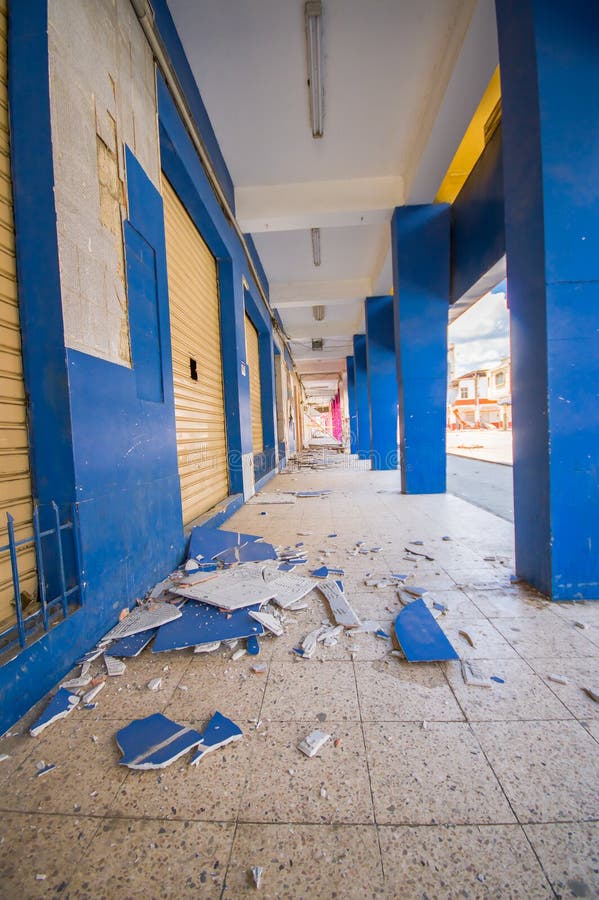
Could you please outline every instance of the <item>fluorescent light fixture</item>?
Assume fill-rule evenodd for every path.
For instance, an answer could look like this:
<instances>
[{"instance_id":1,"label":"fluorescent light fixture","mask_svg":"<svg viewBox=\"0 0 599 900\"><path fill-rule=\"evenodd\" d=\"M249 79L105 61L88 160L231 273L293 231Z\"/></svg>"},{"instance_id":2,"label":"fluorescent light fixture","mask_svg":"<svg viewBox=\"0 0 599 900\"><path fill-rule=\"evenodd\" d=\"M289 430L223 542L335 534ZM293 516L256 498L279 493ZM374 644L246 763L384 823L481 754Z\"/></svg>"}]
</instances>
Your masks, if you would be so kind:
<instances>
[{"instance_id":1,"label":"fluorescent light fixture","mask_svg":"<svg viewBox=\"0 0 599 900\"><path fill-rule=\"evenodd\" d=\"M312 307L313 316L316 321L323 321L325 317L325 310L323 305L316 305Z\"/></svg>"},{"instance_id":2,"label":"fluorescent light fixture","mask_svg":"<svg viewBox=\"0 0 599 900\"><path fill-rule=\"evenodd\" d=\"M323 66L322 53L322 0L309 0L305 4L305 12L307 51L309 98L312 134L314 138L321 138L323 134L323 96L324 92L322 77Z\"/></svg>"},{"instance_id":3,"label":"fluorescent light fixture","mask_svg":"<svg viewBox=\"0 0 599 900\"><path fill-rule=\"evenodd\" d=\"M312 228L311 231L312 249L314 266L320 266L321 264L320 228Z\"/></svg>"}]
</instances>

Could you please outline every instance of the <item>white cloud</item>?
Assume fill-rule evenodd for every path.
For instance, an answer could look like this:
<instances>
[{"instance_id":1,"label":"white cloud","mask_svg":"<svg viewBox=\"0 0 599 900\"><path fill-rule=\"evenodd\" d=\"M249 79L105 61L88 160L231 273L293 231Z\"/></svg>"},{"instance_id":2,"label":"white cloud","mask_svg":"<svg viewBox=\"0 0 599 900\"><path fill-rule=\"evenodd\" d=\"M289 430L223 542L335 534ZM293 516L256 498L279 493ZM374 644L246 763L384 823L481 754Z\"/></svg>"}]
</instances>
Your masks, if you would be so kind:
<instances>
[{"instance_id":1,"label":"white cloud","mask_svg":"<svg viewBox=\"0 0 599 900\"><path fill-rule=\"evenodd\" d=\"M505 292L489 293L466 312L454 323L449 326L449 342L455 345L455 362L456 376L476 368L489 368L509 355L509 313L507 309Z\"/></svg>"}]
</instances>

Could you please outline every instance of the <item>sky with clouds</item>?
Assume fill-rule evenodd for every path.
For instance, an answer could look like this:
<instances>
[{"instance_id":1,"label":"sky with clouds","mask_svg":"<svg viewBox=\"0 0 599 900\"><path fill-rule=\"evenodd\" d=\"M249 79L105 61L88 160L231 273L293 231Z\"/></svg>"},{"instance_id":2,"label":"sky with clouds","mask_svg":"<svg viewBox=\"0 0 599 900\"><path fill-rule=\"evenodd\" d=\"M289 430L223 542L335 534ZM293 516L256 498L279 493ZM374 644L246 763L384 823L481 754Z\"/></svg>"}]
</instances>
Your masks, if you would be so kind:
<instances>
[{"instance_id":1,"label":"sky with clouds","mask_svg":"<svg viewBox=\"0 0 599 900\"><path fill-rule=\"evenodd\" d=\"M455 345L455 372L457 376L478 368L491 368L509 355L509 314L506 302L506 285L504 281L460 316L456 322L449 326L449 343Z\"/></svg>"}]
</instances>

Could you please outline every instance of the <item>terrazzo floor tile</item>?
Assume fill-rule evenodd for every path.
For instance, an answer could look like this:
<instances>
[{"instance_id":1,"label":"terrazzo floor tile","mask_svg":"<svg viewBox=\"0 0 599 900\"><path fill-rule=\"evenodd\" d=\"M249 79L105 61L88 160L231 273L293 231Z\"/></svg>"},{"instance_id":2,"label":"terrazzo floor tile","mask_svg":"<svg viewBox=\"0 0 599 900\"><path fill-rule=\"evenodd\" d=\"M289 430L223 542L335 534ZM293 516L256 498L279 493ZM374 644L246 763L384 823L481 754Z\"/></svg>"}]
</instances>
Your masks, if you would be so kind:
<instances>
[{"instance_id":1,"label":"terrazzo floor tile","mask_svg":"<svg viewBox=\"0 0 599 900\"><path fill-rule=\"evenodd\" d=\"M524 829L536 853L557 896L562 897L592 898L599 896L599 822L577 823L536 825L525 825Z\"/></svg>"},{"instance_id":2,"label":"terrazzo floor tile","mask_svg":"<svg viewBox=\"0 0 599 900\"><path fill-rule=\"evenodd\" d=\"M464 716L440 667L435 664L411 664L391 656L387 662L355 662L355 668L362 721L464 721Z\"/></svg>"},{"instance_id":3,"label":"terrazzo floor tile","mask_svg":"<svg viewBox=\"0 0 599 900\"><path fill-rule=\"evenodd\" d=\"M239 822L367 823L374 821L363 737L360 725L344 723L327 719L288 723L273 721L262 723L267 733L262 743L253 740L247 785L239 809ZM298 745L305 736L316 729L329 733L331 738L315 757L308 758L298 750Z\"/></svg>"},{"instance_id":4,"label":"terrazzo floor tile","mask_svg":"<svg viewBox=\"0 0 599 900\"><path fill-rule=\"evenodd\" d=\"M217 710L235 721L252 717L256 717L260 714L266 682L264 675L256 676L251 670L251 665L255 663L266 662L267 655L260 654L256 657L246 655L237 661L231 661L230 656L233 651L211 655L197 654L174 692L164 710L165 715L177 721L183 720L193 722L195 727L203 725L210 717Z\"/></svg>"},{"instance_id":5,"label":"terrazzo floor tile","mask_svg":"<svg viewBox=\"0 0 599 900\"><path fill-rule=\"evenodd\" d=\"M173 822L153 820L106 819L102 823L85 858L79 866L68 886L67 897L79 900L113 900L117 898L145 898L151 900L158 898L201 897L218 898L221 892L235 826L215 823Z\"/></svg>"},{"instance_id":6,"label":"terrazzo floor tile","mask_svg":"<svg viewBox=\"0 0 599 900\"><path fill-rule=\"evenodd\" d=\"M549 615L538 619L495 619L494 624L497 629L510 643L521 656L526 659L541 656L551 656L557 659L572 657L599 657L599 648L586 638L585 633L576 628L574 624Z\"/></svg>"},{"instance_id":7,"label":"terrazzo floor tile","mask_svg":"<svg viewBox=\"0 0 599 900\"><path fill-rule=\"evenodd\" d=\"M127 776L112 801L109 812L112 816L135 817L157 817L167 819L188 819L208 821L235 821L248 772L252 743L260 740L246 720L239 723L244 733L243 738L205 756L198 765L189 765L194 752L189 753L162 770L133 771L122 767ZM180 724L194 727L195 723L179 719Z\"/></svg>"},{"instance_id":8,"label":"terrazzo floor tile","mask_svg":"<svg viewBox=\"0 0 599 900\"><path fill-rule=\"evenodd\" d=\"M498 782L468 724L434 722L425 724L401 723L364 724L364 728L376 819L379 824L443 824L510 823L516 821Z\"/></svg>"},{"instance_id":9,"label":"terrazzo floor tile","mask_svg":"<svg viewBox=\"0 0 599 900\"><path fill-rule=\"evenodd\" d=\"M523 596L521 592L513 588L503 588L484 590L480 590L465 588L465 593L469 596L480 612L489 618L536 618L541 613L547 613L549 603L532 592L527 596Z\"/></svg>"},{"instance_id":10,"label":"terrazzo floor tile","mask_svg":"<svg viewBox=\"0 0 599 900\"><path fill-rule=\"evenodd\" d=\"M489 681L489 688L467 685L464 681L459 662L448 662L446 670L447 678L457 700L469 721L494 721L558 719L567 719L571 717L569 710L524 660L518 659L478 660L477 666ZM489 680L492 675L504 679L504 684Z\"/></svg>"},{"instance_id":11,"label":"terrazzo floor tile","mask_svg":"<svg viewBox=\"0 0 599 900\"><path fill-rule=\"evenodd\" d=\"M302 897L309 897L316 900L335 897L360 900L391 895L384 892L377 833L374 826L264 825L242 825L238 825L228 870L223 897L259 896L267 900L295 900ZM256 865L264 868L261 887L258 893L249 875L250 868Z\"/></svg>"},{"instance_id":12,"label":"terrazzo floor tile","mask_svg":"<svg viewBox=\"0 0 599 900\"><path fill-rule=\"evenodd\" d=\"M176 659L169 664L161 658L161 654L151 654L147 652L138 658L124 660L127 666L126 672L121 676L108 678L102 691L98 694L95 702L98 704L96 714L102 718L114 720L121 720L128 717L141 718L156 712L164 712L177 690L178 685L189 664L190 660L187 654ZM147 683L156 678L161 678L161 688L157 691L148 690Z\"/></svg>"},{"instance_id":13,"label":"terrazzo floor tile","mask_svg":"<svg viewBox=\"0 0 599 900\"><path fill-rule=\"evenodd\" d=\"M566 658L557 661L552 658L529 658L529 663L544 681L549 689L556 695L570 712L578 719L599 719L599 704L595 701L583 690L584 686L596 686L599 692L599 658L588 657L580 659ZM553 673L565 676L569 682L565 685L549 680L548 675Z\"/></svg>"},{"instance_id":14,"label":"terrazzo floor tile","mask_svg":"<svg viewBox=\"0 0 599 900\"><path fill-rule=\"evenodd\" d=\"M5 809L88 815L102 815L106 814L116 793L126 776L126 771L118 765L119 753L114 738L115 731L127 724L129 720L120 722L98 720L91 711L75 709L70 718L56 722L37 738L31 738L35 743L34 752L17 768L11 781L2 790L2 803ZM43 760L47 765L55 763L56 769L41 777L37 776L36 763Z\"/></svg>"},{"instance_id":15,"label":"terrazzo floor tile","mask_svg":"<svg viewBox=\"0 0 599 900\"><path fill-rule=\"evenodd\" d=\"M1 881L0 894L8 900L20 898L33 898L58 895L79 863L101 822L95 818L85 818L78 816L40 815L3 812L0 827L0 863Z\"/></svg>"},{"instance_id":16,"label":"terrazzo floor tile","mask_svg":"<svg viewBox=\"0 0 599 900\"><path fill-rule=\"evenodd\" d=\"M599 756L596 742L577 721L489 723L476 723L472 726L520 822L525 823L588 819L599 816Z\"/></svg>"},{"instance_id":17,"label":"terrazzo floor tile","mask_svg":"<svg viewBox=\"0 0 599 900\"><path fill-rule=\"evenodd\" d=\"M454 647L460 658L466 659L485 660L517 659L518 655L507 639L498 631L494 624L487 620L478 618L474 620L450 620L444 623L442 618L440 623L446 635ZM474 643L474 647L458 632L462 630L467 631Z\"/></svg>"},{"instance_id":18,"label":"terrazzo floor tile","mask_svg":"<svg viewBox=\"0 0 599 900\"><path fill-rule=\"evenodd\" d=\"M546 878L520 826L516 825L473 825L420 827L402 826L378 826L385 879L389 896L401 896L402 900L420 900L424 898L497 898L519 900L525 896L528 900L549 900L553 895Z\"/></svg>"},{"instance_id":19,"label":"terrazzo floor tile","mask_svg":"<svg viewBox=\"0 0 599 900\"><path fill-rule=\"evenodd\" d=\"M354 673L352 663L348 661L322 662L315 658L307 660L277 660L272 662L261 713L262 717L286 721L298 719L316 719L319 714L324 713L330 721L350 720L359 721L359 712Z\"/></svg>"},{"instance_id":20,"label":"terrazzo floor tile","mask_svg":"<svg viewBox=\"0 0 599 900\"><path fill-rule=\"evenodd\" d=\"M599 720L592 721L586 721L582 723L587 731L593 736L595 740L599 743Z\"/></svg>"}]
</instances>

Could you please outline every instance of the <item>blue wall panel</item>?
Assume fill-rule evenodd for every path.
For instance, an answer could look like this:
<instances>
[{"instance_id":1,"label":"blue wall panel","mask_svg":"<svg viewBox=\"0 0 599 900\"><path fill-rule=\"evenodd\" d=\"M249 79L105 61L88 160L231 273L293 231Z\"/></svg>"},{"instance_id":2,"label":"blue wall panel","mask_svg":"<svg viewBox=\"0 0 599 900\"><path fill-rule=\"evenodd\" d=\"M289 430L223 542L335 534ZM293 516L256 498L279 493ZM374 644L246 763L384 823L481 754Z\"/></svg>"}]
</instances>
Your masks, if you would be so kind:
<instances>
[{"instance_id":1,"label":"blue wall panel","mask_svg":"<svg viewBox=\"0 0 599 900\"><path fill-rule=\"evenodd\" d=\"M403 493L437 493L445 491L446 479L445 441L446 435L447 357L447 331L449 299L450 238L450 211L446 203L396 208L392 221L392 249L394 280L395 322L395 339L399 396L400 458Z\"/></svg>"},{"instance_id":2,"label":"blue wall panel","mask_svg":"<svg viewBox=\"0 0 599 900\"><path fill-rule=\"evenodd\" d=\"M370 455L373 470L396 469L398 464L397 430L398 424L398 391L394 333L394 301L392 296L367 297L365 304L367 360L371 440Z\"/></svg>"},{"instance_id":3,"label":"blue wall panel","mask_svg":"<svg viewBox=\"0 0 599 900\"><path fill-rule=\"evenodd\" d=\"M357 421L357 433L358 455L360 459L370 459L370 418L366 347L366 338L365 334L353 335L354 353L355 393L356 397Z\"/></svg>"},{"instance_id":4,"label":"blue wall panel","mask_svg":"<svg viewBox=\"0 0 599 900\"><path fill-rule=\"evenodd\" d=\"M358 451L357 426L357 410L356 397L355 374L355 365L353 356L346 357L347 377L348 402L349 414L350 442L350 452L355 455Z\"/></svg>"},{"instance_id":5,"label":"blue wall panel","mask_svg":"<svg viewBox=\"0 0 599 900\"><path fill-rule=\"evenodd\" d=\"M502 128L500 123L451 207L451 303L457 301L504 256L505 252Z\"/></svg>"},{"instance_id":6,"label":"blue wall panel","mask_svg":"<svg viewBox=\"0 0 599 900\"><path fill-rule=\"evenodd\" d=\"M599 280L599 158L596 140L599 129L597 89L599 82L599 7L580 0L565 5L554 0L496 0L503 100L504 179L508 289L510 303L514 445L514 493L517 573L554 599L599 598L599 518L598 514L599 430L598 358L599 310L597 287Z\"/></svg>"}]
</instances>

